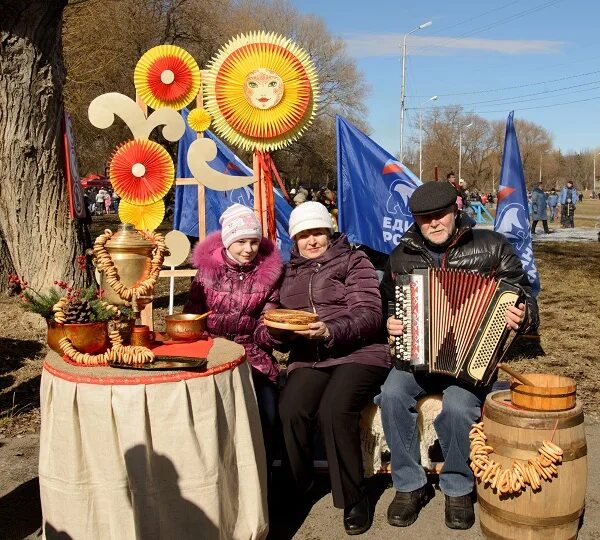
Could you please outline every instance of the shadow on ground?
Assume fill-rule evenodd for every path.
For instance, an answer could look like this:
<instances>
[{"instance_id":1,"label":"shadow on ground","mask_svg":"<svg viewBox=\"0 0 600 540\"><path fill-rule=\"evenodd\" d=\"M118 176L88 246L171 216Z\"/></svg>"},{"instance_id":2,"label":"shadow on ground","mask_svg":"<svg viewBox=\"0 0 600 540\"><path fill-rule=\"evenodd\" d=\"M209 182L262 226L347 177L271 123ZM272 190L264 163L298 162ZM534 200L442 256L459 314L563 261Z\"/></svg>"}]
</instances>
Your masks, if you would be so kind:
<instances>
[{"instance_id":1,"label":"shadow on ground","mask_svg":"<svg viewBox=\"0 0 600 540\"><path fill-rule=\"evenodd\" d=\"M330 496L331 489L329 479L326 474L318 474L315 479L315 485L308 495L299 499L291 491L291 482L286 480L280 470L274 471L272 492L269 498L269 513L270 519L268 540L292 540L301 527L316 503L324 497ZM383 493L391 484L391 475L379 474L365 480L365 488L369 497L371 509L374 510ZM339 509L339 522L343 521L343 510Z\"/></svg>"},{"instance_id":2,"label":"shadow on ground","mask_svg":"<svg viewBox=\"0 0 600 540\"><path fill-rule=\"evenodd\" d=\"M0 537L4 540L20 540L32 534L39 529L42 522L42 517L39 490L39 483L37 477L22 484L7 494L0 498Z\"/></svg>"}]
</instances>

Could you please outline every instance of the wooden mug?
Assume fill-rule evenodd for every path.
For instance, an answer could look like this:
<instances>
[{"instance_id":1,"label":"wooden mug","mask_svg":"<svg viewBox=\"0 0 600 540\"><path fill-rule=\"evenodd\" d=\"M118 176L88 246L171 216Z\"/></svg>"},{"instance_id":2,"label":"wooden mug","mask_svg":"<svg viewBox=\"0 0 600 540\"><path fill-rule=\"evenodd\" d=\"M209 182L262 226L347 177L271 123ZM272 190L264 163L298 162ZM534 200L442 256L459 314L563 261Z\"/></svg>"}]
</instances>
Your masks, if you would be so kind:
<instances>
[{"instance_id":1,"label":"wooden mug","mask_svg":"<svg viewBox=\"0 0 600 540\"><path fill-rule=\"evenodd\" d=\"M130 344L133 346L141 346L149 348L155 340L155 333L149 329L148 325L137 325L133 327L130 339Z\"/></svg>"}]
</instances>

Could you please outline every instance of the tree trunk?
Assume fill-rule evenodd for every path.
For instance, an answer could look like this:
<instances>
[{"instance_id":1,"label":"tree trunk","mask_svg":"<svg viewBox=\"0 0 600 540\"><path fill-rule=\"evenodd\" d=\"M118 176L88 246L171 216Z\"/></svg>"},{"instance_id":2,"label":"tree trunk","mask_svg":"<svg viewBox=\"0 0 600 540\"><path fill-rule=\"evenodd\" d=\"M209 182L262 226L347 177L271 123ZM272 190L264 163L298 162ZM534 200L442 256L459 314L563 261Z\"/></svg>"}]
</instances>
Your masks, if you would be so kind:
<instances>
[{"instance_id":1,"label":"tree trunk","mask_svg":"<svg viewBox=\"0 0 600 540\"><path fill-rule=\"evenodd\" d=\"M63 12L68 0L0 0L0 123L0 169L2 173L0 184L0 235L4 240L13 268L36 289L51 285L54 279L63 279L80 284L83 278L75 262L77 255L83 253L83 246L78 236L76 223L70 219L68 192L64 173L63 134L63 100L62 93L65 77L62 50L61 28Z\"/></svg>"}]
</instances>

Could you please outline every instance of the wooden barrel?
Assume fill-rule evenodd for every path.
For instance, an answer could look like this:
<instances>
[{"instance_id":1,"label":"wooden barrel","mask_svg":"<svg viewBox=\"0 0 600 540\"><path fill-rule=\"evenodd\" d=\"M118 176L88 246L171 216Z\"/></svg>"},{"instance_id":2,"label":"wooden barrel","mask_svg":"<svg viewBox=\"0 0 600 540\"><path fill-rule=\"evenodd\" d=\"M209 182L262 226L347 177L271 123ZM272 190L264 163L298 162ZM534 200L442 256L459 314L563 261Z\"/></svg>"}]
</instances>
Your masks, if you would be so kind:
<instances>
[{"instance_id":1,"label":"wooden barrel","mask_svg":"<svg viewBox=\"0 0 600 540\"><path fill-rule=\"evenodd\" d=\"M487 444L495 449L489 457L509 469L513 462L524 463L537 456L537 450L544 440L551 440L563 449L563 462L558 467L558 477L552 477L552 482L542 481L541 491L533 492L530 486L515 495L501 496L494 490L478 481L477 488L481 529L485 536L492 539L537 540L573 539L577 537L580 520L584 510L587 478L587 451L582 408L580 404L567 411L545 412L519 410L512 405L509 390L490 393L486 400L483 417L484 431L488 437Z\"/></svg>"},{"instance_id":2,"label":"wooden barrel","mask_svg":"<svg viewBox=\"0 0 600 540\"><path fill-rule=\"evenodd\" d=\"M576 404L576 382L572 379L568 377L558 375L537 373L538 374L524 374L535 386L526 385L515 381L511 386L511 398L513 405L519 408L534 411L562 411L572 409Z\"/></svg>"}]
</instances>

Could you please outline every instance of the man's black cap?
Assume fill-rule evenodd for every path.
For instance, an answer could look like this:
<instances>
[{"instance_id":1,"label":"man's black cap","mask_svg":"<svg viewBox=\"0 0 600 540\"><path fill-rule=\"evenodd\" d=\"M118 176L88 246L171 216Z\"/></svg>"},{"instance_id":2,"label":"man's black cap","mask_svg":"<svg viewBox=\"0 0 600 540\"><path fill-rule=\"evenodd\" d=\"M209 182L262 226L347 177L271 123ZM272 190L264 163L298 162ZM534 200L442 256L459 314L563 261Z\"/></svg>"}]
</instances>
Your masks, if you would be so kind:
<instances>
[{"instance_id":1,"label":"man's black cap","mask_svg":"<svg viewBox=\"0 0 600 540\"><path fill-rule=\"evenodd\" d=\"M409 200L409 207L413 215L421 215L433 213L446 209L455 204L458 194L455 188L449 182L435 181L431 181L423 184L414 191Z\"/></svg>"}]
</instances>

